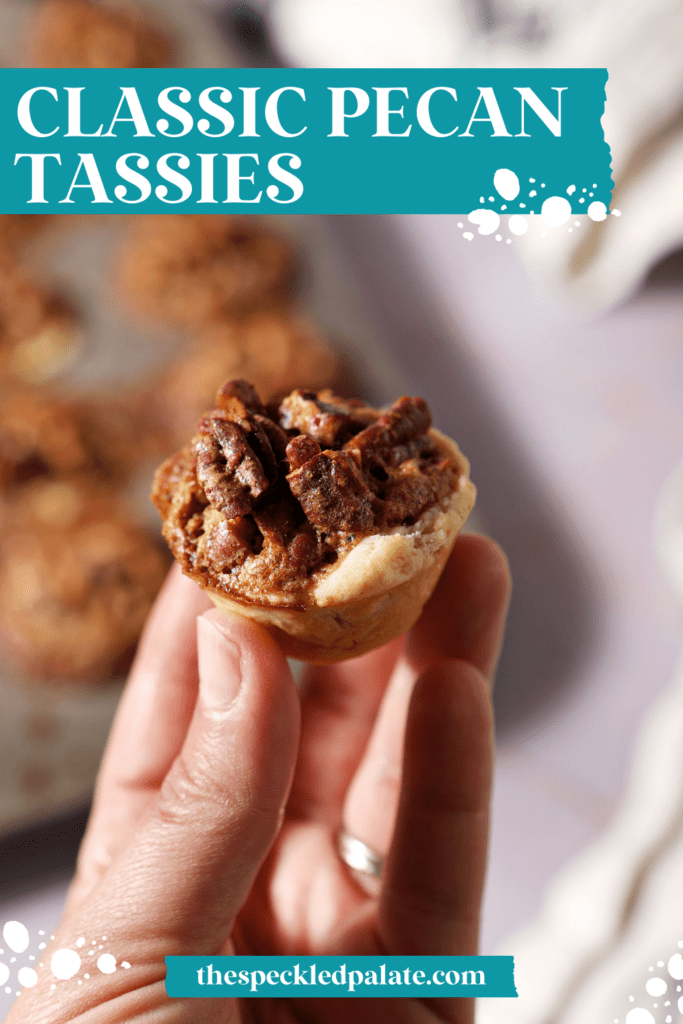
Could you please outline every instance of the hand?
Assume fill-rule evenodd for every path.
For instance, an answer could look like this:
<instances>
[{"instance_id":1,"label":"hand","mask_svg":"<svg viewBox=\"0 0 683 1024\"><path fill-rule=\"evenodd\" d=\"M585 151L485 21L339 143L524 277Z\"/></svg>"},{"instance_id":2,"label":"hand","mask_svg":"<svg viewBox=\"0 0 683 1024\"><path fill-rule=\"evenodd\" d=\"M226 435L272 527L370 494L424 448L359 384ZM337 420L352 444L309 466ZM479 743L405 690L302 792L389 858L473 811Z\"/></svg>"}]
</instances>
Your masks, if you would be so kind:
<instances>
[{"instance_id":1,"label":"hand","mask_svg":"<svg viewBox=\"0 0 683 1024\"><path fill-rule=\"evenodd\" d=\"M361 658L327 667L307 667L300 702L286 660L268 632L244 619L218 614L198 588L174 569L154 608L118 712L101 769L93 810L63 919L35 987L21 993L6 1024L144 1022L178 1024L251 1021L335 1024L347 1021L466 1022L473 1020L472 1000L216 999L168 1000L164 989L165 955L274 954L475 954L485 866L493 743L489 691L502 637L510 583L504 558L493 543L481 537L462 536L418 625L404 638ZM348 831L387 858L379 892L369 892L354 879L336 852L335 836L342 822ZM47 968L54 948L73 948L81 935L84 964L76 977L56 983ZM132 966L104 976L86 956L92 940L107 936L106 951Z\"/></svg>"}]
</instances>

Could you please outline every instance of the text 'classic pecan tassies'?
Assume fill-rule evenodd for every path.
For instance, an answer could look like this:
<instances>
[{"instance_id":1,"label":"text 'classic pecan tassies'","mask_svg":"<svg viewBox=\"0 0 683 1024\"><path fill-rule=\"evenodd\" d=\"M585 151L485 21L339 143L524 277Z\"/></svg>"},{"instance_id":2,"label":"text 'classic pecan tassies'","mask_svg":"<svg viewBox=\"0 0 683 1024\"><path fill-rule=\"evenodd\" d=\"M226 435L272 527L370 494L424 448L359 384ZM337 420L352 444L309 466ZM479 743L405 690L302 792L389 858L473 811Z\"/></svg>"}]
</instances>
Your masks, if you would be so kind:
<instances>
[{"instance_id":1,"label":"text 'classic pecan tassies'","mask_svg":"<svg viewBox=\"0 0 683 1024\"><path fill-rule=\"evenodd\" d=\"M158 470L152 496L164 520L164 535L185 572L208 592L217 605L254 617L276 631L288 654L316 662L339 660L375 648L413 625L434 586L455 539L475 500L467 462L454 443L431 427L431 415L423 398L402 397L386 410L375 410L361 401L340 399L329 392L294 391L278 404L264 405L253 387L244 380L228 381L217 394L215 407L202 417L193 440Z\"/></svg>"}]
</instances>

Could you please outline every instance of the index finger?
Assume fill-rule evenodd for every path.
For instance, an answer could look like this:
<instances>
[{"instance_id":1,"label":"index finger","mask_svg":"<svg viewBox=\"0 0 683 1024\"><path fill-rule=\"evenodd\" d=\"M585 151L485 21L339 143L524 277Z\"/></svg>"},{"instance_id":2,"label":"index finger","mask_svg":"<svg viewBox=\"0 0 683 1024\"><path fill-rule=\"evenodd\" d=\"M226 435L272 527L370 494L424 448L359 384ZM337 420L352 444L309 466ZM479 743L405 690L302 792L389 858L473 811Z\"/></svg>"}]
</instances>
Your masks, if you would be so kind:
<instances>
[{"instance_id":1,"label":"index finger","mask_svg":"<svg viewBox=\"0 0 683 1024\"><path fill-rule=\"evenodd\" d=\"M491 539L481 535L465 534L459 536L434 592L424 608L421 618L408 636L407 655L417 674L442 659L468 661L492 684L502 644L511 588L511 579L507 559L501 548Z\"/></svg>"}]
</instances>

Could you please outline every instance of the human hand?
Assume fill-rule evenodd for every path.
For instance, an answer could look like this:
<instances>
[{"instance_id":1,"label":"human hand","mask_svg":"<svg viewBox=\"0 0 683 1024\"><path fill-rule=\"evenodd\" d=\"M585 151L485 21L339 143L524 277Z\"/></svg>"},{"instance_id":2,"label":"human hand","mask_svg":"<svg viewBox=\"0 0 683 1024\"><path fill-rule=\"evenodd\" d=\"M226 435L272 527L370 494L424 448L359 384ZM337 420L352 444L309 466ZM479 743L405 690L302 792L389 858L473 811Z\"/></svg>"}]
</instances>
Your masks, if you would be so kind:
<instances>
[{"instance_id":1,"label":"human hand","mask_svg":"<svg viewBox=\"0 0 683 1024\"><path fill-rule=\"evenodd\" d=\"M105 976L95 969L50 988L55 979L44 969L35 988L23 991L6 1024L133 1022L243 1022L331 1024L348 1020L349 1004L345 999L167 999L164 984L166 955L277 954L474 955L485 867L493 738L488 692L502 640L510 584L505 559L494 544L482 537L462 536L419 623L408 636L360 658L330 666L306 668L300 702L287 663L270 635L251 622L218 614L198 588L174 569L152 613L105 752L90 821L64 916L50 949L75 946L77 938L107 936L107 951L132 967ZM465 1024L473 1019L472 1000L355 1000L352 1011L355 1021L427 1022L445 1020ZM336 837L341 826L387 859L377 892L352 875L337 853Z\"/></svg>"}]
</instances>

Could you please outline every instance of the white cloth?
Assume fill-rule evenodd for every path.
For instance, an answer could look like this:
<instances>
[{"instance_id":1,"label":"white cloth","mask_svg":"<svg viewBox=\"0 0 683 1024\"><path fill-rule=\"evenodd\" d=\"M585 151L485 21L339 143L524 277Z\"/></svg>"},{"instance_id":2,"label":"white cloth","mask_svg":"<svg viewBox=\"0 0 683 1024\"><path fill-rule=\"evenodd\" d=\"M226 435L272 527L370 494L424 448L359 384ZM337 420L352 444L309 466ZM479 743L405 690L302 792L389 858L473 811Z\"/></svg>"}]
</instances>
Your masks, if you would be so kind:
<instances>
[{"instance_id":1,"label":"white cloth","mask_svg":"<svg viewBox=\"0 0 683 1024\"><path fill-rule=\"evenodd\" d=\"M271 16L279 45L292 65L323 67L498 67L607 67L609 74L604 130L612 151L615 188L612 207L622 214L595 224L585 217L585 229L568 234L567 227L547 230L544 238L539 224L520 241L531 261L569 293L595 309L605 308L626 297L659 259L683 244L683 4L678 0L578 0L506 0L480 0L480 6L446 0L273 0Z\"/></svg>"}]
</instances>

